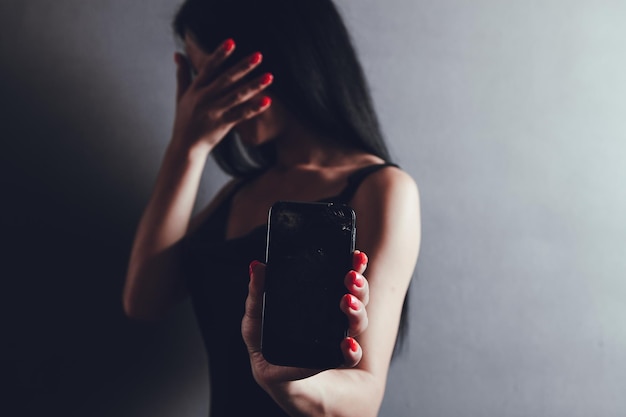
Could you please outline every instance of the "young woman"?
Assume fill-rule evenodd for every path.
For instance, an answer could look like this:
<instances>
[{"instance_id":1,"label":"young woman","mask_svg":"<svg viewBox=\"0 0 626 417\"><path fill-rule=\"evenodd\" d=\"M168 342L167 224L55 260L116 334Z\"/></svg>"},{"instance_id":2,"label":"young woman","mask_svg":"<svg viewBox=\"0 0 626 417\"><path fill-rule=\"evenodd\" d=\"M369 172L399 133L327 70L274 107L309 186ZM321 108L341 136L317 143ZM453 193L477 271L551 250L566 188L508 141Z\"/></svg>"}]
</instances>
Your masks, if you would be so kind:
<instances>
[{"instance_id":1,"label":"young woman","mask_svg":"<svg viewBox=\"0 0 626 417\"><path fill-rule=\"evenodd\" d=\"M166 151L155 189L141 220L133 246L123 299L129 317L147 319L160 316L172 305L190 295L207 349L211 379L211 416L242 416L252 414L263 416L376 416L383 397L387 374L403 312L403 305L418 254L420 238L419 199L415 183L404 171L390 163L360 65L344 25L331 0L188 0L182 5L173 23L176 33L184 43L185 54L177 53L177 105L172 139ZM349 335L341 344L345 366L324 371L274 366L265 361L260 351L260 316L265 266L257 261L264 258L267 216L270 206L277 200L338 202L352 205L357 215L357 249L353 257L353 269L345 278L346 294L338 307L347 315L350 326ZM209 155L233 178L195 218L190 219L203 168Z\"/></svg>"}]
</instances>

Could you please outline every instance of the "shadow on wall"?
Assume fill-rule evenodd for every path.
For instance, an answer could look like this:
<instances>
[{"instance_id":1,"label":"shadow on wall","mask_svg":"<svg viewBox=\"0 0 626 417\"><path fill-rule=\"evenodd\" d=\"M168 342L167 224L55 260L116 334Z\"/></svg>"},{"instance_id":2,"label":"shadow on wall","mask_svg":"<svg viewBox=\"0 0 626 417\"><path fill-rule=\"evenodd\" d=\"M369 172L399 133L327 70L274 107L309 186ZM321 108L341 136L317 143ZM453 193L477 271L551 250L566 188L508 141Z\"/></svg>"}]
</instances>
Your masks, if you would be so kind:
<instances>
[{"instance_id":1,"label":"shadow on wall","mask_svg":"<svg viewBox=\"0 0 626 417\"><path fill-rule=\"evenodd\" d=\"M137 178L127 178L125 174L135 172L130 164L116 156L117 149L109 141L110 121L122 122L129 117L122 102L109 102L103 108L92 101L101 93L111 98L111 91L105 92L107 80L97 79L90 86L75 86L73 77L51 63L45 70L23 58L0 67L0 109L2 113L2 180L3 290L2 337L0 415L20 416L127 415L112 412L136 400L137 386L149 387L163 369L152 369L153 358L173 350L186 314L175 315L167 322L148 326L132 323L122 314L121 291L131 243L137 221L147 197Z\"/></svg>"}]
</instances>

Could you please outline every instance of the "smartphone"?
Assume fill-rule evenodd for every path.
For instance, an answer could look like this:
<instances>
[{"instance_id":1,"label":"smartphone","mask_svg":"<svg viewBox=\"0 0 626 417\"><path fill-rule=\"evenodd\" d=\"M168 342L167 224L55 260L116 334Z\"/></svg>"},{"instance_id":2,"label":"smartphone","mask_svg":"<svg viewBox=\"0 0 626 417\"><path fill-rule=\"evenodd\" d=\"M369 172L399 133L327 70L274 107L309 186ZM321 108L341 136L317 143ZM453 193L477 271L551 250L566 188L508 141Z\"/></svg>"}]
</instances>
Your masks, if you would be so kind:
<instances>
[{"instance_id":1,"label":"smartphone","mask_svg":"<svg viewBox=\"0 0 626 417\"><path fill-rule=\"evenodd\" d=\"M277 202L271 208L269 214L266 251L266 275L263 302L262 341L262 353L268 362L278 365L317 369L328 369L340 366L344 361L340 346L341 341L347 336L348 320L339 307L341 299L347 292L344 282L345 275L351 270L356 234L354 210L347 205L330 203Z\"/></svg>"}]
</instances>

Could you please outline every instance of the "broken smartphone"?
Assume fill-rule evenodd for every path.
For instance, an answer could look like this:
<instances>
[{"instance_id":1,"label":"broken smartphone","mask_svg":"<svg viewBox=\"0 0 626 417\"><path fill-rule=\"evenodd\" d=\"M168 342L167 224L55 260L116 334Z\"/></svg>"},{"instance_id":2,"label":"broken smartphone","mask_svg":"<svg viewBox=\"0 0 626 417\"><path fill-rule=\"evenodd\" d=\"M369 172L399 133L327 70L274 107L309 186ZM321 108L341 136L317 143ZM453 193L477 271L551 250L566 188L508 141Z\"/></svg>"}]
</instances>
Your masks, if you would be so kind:
<instances>
[{"instance_id":1,"label":"broken smartphone","mask_svg":"<svg viewBox=\"0 0 626 417\"><path fill-rule=\"evenodd\" d=\"M278 365L318 369L328 369L340 366L344 361L340 346L341 341L347 336L348 320L339 307L341 299L347 292L344 282L345 275L351 270L356 234L354 210L347 205L330 203L277 202L271 208L269 214L266 253L266 275L263 301L262 352L268 362Z\"/></svg>"}]
</instances>

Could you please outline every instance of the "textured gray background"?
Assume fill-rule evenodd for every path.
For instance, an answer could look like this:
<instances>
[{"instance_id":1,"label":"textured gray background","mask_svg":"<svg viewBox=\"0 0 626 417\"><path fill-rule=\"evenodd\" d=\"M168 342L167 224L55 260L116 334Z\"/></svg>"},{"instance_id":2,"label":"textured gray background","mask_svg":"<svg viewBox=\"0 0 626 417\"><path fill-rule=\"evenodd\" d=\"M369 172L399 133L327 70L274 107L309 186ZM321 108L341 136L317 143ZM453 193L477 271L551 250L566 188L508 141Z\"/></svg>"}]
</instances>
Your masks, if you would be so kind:
<instances>
[{"instance_id":1,"label":"textured gray background","mask_svg":"<svg viewBox=\"0 0 626 417\"><path fill-rule=\"evenodd\" d=\"M340 1L340 6L351 29L372 86L375 102L395 158L420 184L423 207L423 243L413 294L408 350L393 364L381 417L580 416L623 417L626 413L626 141L626 2L614 0L473 1L447 0ZM13 416L204 416L208 407L207 380L201 343L187 305L162 322L148 325L128 322L122 315L119 296L134 228L148 197L171 129L174 87L173 41L169 26L176 0L2 0L0 7L0 90L2 169L4 260L2 318L2 406ZM226 178L209 163L199 201L205 203Z\"/></svg>"}]
</instances>

